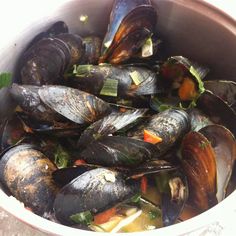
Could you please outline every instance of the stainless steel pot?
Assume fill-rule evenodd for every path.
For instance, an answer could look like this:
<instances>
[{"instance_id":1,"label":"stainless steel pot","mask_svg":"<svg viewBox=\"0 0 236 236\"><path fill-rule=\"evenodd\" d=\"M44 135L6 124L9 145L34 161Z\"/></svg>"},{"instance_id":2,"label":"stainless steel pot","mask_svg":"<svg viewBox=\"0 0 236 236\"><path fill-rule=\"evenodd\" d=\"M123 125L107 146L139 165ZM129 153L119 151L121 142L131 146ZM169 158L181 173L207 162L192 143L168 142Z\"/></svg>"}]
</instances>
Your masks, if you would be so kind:
<instances>
[{"instance_id":1,"label":"stainless steel pot","mask_svg":"<svg viewBox=\"0 0 236 236\"><path fill-rule=\"evenodd\" d=\"M203 1L189 0L152 0L158 9L159 15L157 29L161 36L168 44L168 51L169 55L180 54L184 56L193 58L197 61L208 66L215 73L211 76L216 79L227 79L236 80L236 21L232 18L213 6ZM70 27L71 31L85 35L89 33L100 32L105 32L113 0L49 0L36 1L26 0L17 1L9 0L1 4L0 27L1 31L0 44L0 71L11 71L14 67L19 55L31 39L38 33L42 31L55 21L60 20L64 20ZM184 222L168 227L152 231L140 233L135 233L136 236L149 235L236 235L235 219L236 213L236 192L234 192L222 202L213 208L198 216ZM71 228L48 221L24 209L23 205L13 198L7 196L0 188L0 207L24 222L41 231L56 235L100 235L100 233L89 232ZM4 116L8 111L5 105L7 97L7 91L0 91L0 118ZM89 19L87 25L80 22L79 17L84 14L88 15Z\"/></svg>"}]
</instances>

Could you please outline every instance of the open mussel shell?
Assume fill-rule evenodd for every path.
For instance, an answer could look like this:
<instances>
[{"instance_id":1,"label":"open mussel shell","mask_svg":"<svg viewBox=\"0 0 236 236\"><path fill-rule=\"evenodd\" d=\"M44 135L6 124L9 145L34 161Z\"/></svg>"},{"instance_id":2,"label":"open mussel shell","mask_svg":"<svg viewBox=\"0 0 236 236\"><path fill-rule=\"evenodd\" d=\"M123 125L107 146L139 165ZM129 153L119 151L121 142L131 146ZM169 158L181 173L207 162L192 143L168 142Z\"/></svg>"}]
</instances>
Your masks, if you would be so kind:
<instances>
[{"instance_id":1,"label":"open mussel shell","mask_svg":"<svg viewBox=\"0 0 236 236\"><path fill-rule=\"evenodd\" d=\"M68 66L71 60L71 53L70 49L66 43L61 40L57 38L44 38L37 42L24 53L22 57L20 62L19 69L21 76L21 82L24 84L38 85L60 83L61 77L64 73Z\"/></svg>"},{"instance_id":2,"label":"open mussel shell","mask_svg":"<svg viewBox=\"0 0 236 236\"><path fill-rule=\"evenodd\" d=\"M162 141L155 144L159 150L159 155L163 154L171 148L178 141L182 138L184 134L188 132L190 128L190 120L188 115L185 111L177 109L169 109L151 116L149 120L145 123L133 128L128 134L128 136L139 139L143 140L144 130L146 130L158 137L162 139Z\"/></svg>"},{"instance_id":3,"label":"open mussel shell","mask_svg":"<svg viewBox=\"0 0 236 236\"><path fill-rule=\"evenodd\" d=\"M115 132L133 124L133 125L140 119L144 117L144 115L147 111L147 109L139 109L135 110L131 110L121 113L122 112L116 113L112 113L102 119L97 121L92 124L87 128L84 131L81 135L78 141L78 147L81 148L85 147L91 143L92 142L104 136L115 133Z\"/></svg>"},{"instance_id":4,"label":"open mussel shell","mask_svg":"<svg viewBox=\"0 0 236 236\"><path fill-rule=\"evenodd\" d=\"M100 38L96 36L88 36L84 38L83 39L83 44L85 49L84 50L84 55L81 63L86 64L94 64L92 65L98 64L99 59L101 51L102 42L101 38Z\"/></svg>"},{"instance_id":5,"label":"open mussel shell","mask_svg":"<svg viewBox=\"0 0 236 236\"><path fill-rule=\"evenodd\" d=\"M235 127L236 114L234 110L223 100L219 97L214 94L210 91L206 90L205 92L201 94L197 101L197 107L210 117L210 119L215 123L224 125L227 128L234 134L235 137L236 133L236 125Z\"/></svg>"},{"instance_id":6,"label":"open mussel shell","mask_svg":"<svg viewBox=\"0 0 236 236\"><path fill-rule=\"evenodd\" d=\"M99 164L105 166L114 166L114 167L118 166L129 167L136 166L148 160L153 159L158 155L159 150L155 145L139 140L121 136L107 136L93 142L89 145L87 147L80 155L80 159L82 159L89 163L95 164Z\"/></svg>"},{"instance_id":7,"label":"open mussel shell","mask_svg":"<svg viewBox=\"0 0 236 236\"><path fill-rule=\"evenodd\" d=\"M3 184L9 189L13 196L19 200L24 203L25 207L29 208L38 215L42 215L51 211L53 202L56 194L58 190L52 178L52 172L56 170L56 166L41 152L31 145L27 144L22 144L5 151L1 158L0 163L0 179Z\"/></svg>"},{"instance_id":8,"label":"open mussel shell","mask_svg":"<svg viewBox=\"0 0 236 236\"><path fill-rule=\"evenodd\" d=\"M117 63L126 60L133 55L137 53L141 46L140 42L144 43L146 39L150 36L154 30L157 18L157 14L154 8L149 0L137 0L133 1L123 0L116 0L113 5L113 8L110 17L110 23L105 37L103 42L102 49L102 56L100 60L101 62L110 61ZM126 47L120 44L127 44L129 42L128 38L135 32L141 32L143 28L149 33L145 34L141 33L138 38L136 36L136 41L134 45L137 45L135 49L133 49L130 55L125 54L123 59L119 54L119 60L114 60L118 53L114 54L114 51L117 47L118 44L120 48ZM126 38L126 40L123 39ZM133 41L133 39L130 40Z\"/></svg>"},{"instance_id":9,"label":"open mussel shell","mask_svg":"<svg viewBox=\"0 0 236 236\"><path fill-rule=\"evenodd\" d=\"M23 110L24 112L37 120L50 121L58 121L63 119L63 117L59 114L51 109L41 101L41 100L38 93L40 87L31 85L25 85L13 84L10 89L10 93L13 98L17 103Z\"/></svg>"},{"instance_id":10,"label":"open mussel shell","mask_svg":"<svg viewBox=\"0 0 236 236\"><path fill-rule=\"evenodd\" d=\"M48 106L52 109L68 119L78 124L91 123L101 118L110 113L110 108L109 104L98 98L93 95L87 93L79 90L63 86L44 86L39 89L38 93L42 101Z\"/></svg>"},{"instance_id":11,"label":"open mussel shell","mask_svg":"<svg viewBox=\"0 0 236 236\"><path fill-rule=\"evenodd\" d=\"M54 204L54 210L56 218L62 223L70 225L74 223L70 217L73 215L87 211L89 211L94 214L101 212L112 207L121 202L130 198L139 192L139 184L134 181L126 181L124 177L121 173L103 168L99 168L92 170L88 171L81 175L76 178L62 188L57 195Z\"/></svg>"},{"instance_id":12,"label":"open mussel shell","mask_svg":"<svg viewBox=\"0 0 236 236\"><path fill-rule=\"evenodd\" d=\"M191 203L196 207L202 211L206 210L211 207L217 203L216 195L217 189L217 175L216 158L214 150L211 145L209 141L205 136L198 132L192 131L185 135L182 141L181 151L182 157L181 161L184 172L187 176L189 187L189 199Z\"/></svg>"},{"instance_id":13,"label":"open mussel shell","mask_svg":"<svg viewBox=\"0 0 236 236\"><path fill-rule=\"evenodd\" d=\"M189 192L188 187L187 179L180 169L176 169L176 170L161 172L155 175L155 180L157 188L161 195L161 205L162 213L163 225L166 226L174 224L183 210L185 206L186 200L187 202Z\"/></svg>"},{"instance_id":14,"label":"open mussel shell","mask_svg":"<svg viewBox=\"0 0 236 236\"><path fill-rule=\"evenodd\" d=\"M73 65L79 62L82 58L84 54L84 51L83 40L79 35L67 33L63 33L65 34L60 34L55 37L61 40L69 47L70 51L70 57L71 55L70 61L70 65Z\"/></svg>"},{"instance_id":15,"label":"open mussel shell","mask_svg":"<svg viewBox=\"0 0 236 236\"><path fill-rule=\"evenodd\" d=\"M227 104L233 108L236 113L236 96L235 98L236 90L236 82L232 81L217 80L213 80L211 81L204 81L204 87L208 90L212 92L214 94L219 97L226 102L227 102Z\"/></svg>"},{"instance_id":16,"label":"open mussel shell","mask_svg":"<svg viewBox=\"0 0 236 236\"><path fill-rule=\"evenodd\" d=\"M23 125L19 118L15 115L13 115L13 116L2 123L0 133L0 152L1 152L7 148L8 148L14 145L24 138L26 135Z\"/></svg>"},{"instance_id":17,"label":"open mussel shell","mask_svg":"<svg viewBox=\"0 0 236 236\"><path fill-rule=\"evenodd\" d=\"M216 195L218 202L222 201L225 198L227 186L230 179L232 173L233 167L236 157L236 142L234 137L232 133L227 129L223 126L217 125L209 125L209 126L202 128L202 129L198 131L203 134L209 141L215 153L217 170L217 191Z\"/></svg>"}]
</instances>

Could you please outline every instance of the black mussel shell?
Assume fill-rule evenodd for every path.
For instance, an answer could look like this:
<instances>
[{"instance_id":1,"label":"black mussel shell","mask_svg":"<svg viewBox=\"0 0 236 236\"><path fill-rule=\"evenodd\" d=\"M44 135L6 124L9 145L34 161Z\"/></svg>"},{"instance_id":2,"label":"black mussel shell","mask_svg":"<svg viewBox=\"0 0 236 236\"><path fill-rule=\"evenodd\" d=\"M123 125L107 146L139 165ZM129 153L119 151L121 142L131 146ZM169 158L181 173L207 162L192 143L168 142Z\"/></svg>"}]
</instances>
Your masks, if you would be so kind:
<instances>
[{"instance_id":1,"label":"black mussel shell","mask_svg":"<svg viewBox=\"0 0 236 236\"><path fill-rule=\"evenodd\" d=\"M183 210L184 207L188 198L188 185L186 176L184 175L180 169L176 169L178 170L161 172L155 176L155 181L158 189L161 195L161 204L162 214L163 224L164 226L168 226L174 224Z\"/></svg>"},{"instance_id":2,"label":"black mussel shell","mask_svg":"<svg viewBox=\"0 0 236 236\"><path fill-rule=\"evenodd\" d=\"M102 49L102 56L100 60L102 62L107 61L107 60L113 63L119 63L122 61L129 59L132 55L136 54L147 38L151 36L151 35L154 30L157 18L157 14L155 10L151 4L151 1L147 0L136 0L132 1L124 0L116 0L113 5L113 8L110 17L110 23L105 37L103 42ZM133 47L135 44L135 47L127 54L126 52L122 57L121 53L114 53L118 45L121 49L125 49L126 43ZM147 34L141 33L142 30L146 30ZM129 36L131 38L132 46L129 42ZM134 35L134 31L139 32L139 37L136 32ZM137 38L135 43L134 38ZM117 50L120 52L123 50Z\"/></svg>"},{"instance_id":3,"label":"black mussel shell","mask_svg":"<svg viewBox=\"0 0 236 236\"><path fill-rule=\"evenodd\" d=\"M133 128L128 134L128 136L139 139L143 140L144 136L144 130L146 130L158 137L162 139L162 141L156 144L159 150L159 156L167 151L182 138L184 134L188 132L190 128L190 120L188 115L185 111L177 109L169 109L151 116L149 120L145 123Z\"/></svg>"},{"instance_id":4,"label":"black mussel shell","mask_svg":"<svg viewBox=\"0 0 236 236\"><path fill-rule=\"evenodd\" d=\"M234 134L234 137L236 134L236 125L235 127L236 114L234 110L223 100L222 99L211 92L207 90L198 98L197 103L197 107L210 117L210 119L215 123L224 125L227 128Z\"/></svg>"},{"instance_id":5,"label":"black mussel shell","mask_svg":"<svg viewBox=\"0 0 236 236\"><path fill-rule=\"evenodd\" d=\"M192 108L187 111L189 115L191 124L191 130L194 131L199 131L200 129L209 125L211 125L214 123L209 119L210 118L203 113L203 112L196 108Z\"/></svg>"},{"instance_id":6,"label":"black mussel shell","mask_svg":"<svg viewBox=\"0 0 236 236\"><path fill-rule=\"evenodd\" d=\"M147 112L147 109L139 109L135 110L131 110L121 113L122 112L116 113L112 113L102 119L97 121L92 124L87 128L84 131L81 135L78 141L78 147L81 148L85 147L91 143L92 142L102 137L107 135L112 134L126 127L136 123L139 119L143 118L145 113Z\"/></svg>"},{"instance_id":7,"label":"black mussel shell","mask_svg":"<svg viewBox=\"0 0 236 236\"><path fill-rule=\"evenodd\" d=\"M59 39L55 38L43 38L26 51L21 58L20 67L21 80L23 84L39 85L48 84L52 84L60 82L60 78L68 66L70 62L71 58L70 49L66 43Z\"/></svg>"},{"instance_id":8,"label":"black mussel shell","mask_svg":"<svg viewBox=\"0 0 236 236\"><path fill-rule=\"evenodd\" d=\"M74 34L64 33L65 34L60 34L55 37L61 40L69 47L70 51L70 57L71 55L70 61L70 65L75 65L73 64L79 63L79 61L83 58L84 52L83 39L78 35Z\"/></svg>"},{"instance_id":9,"label":"black mussel shell","mask_svg":"<svg viewBox=\"0 0 236 236\"><path fill-rule=\"evenodd\" d=\"M157 156L159 151L157 147L154 145L143 141L121 136L107 136L100 139L91 143L80 155L80 159L82 159L89 163L102 165L105 166L114 166L114 167L118 166L129 167L138 166L139 164L151 159L153 159Z\"/></svg>"},{"instance_id":10,"label":"black mussel shell","mask_svg":"<svg viewBox=\"0 0 236 236\"><path fill-rule=\"evenodd\" d=\"M236 142L234 137L232 133L227 129L223 126L217 125L210 125L205 127L198 131L201 133L208 139L215 153L216 160L217 174L217 191L216 195L218 202L222 201L225 197L226 195L226 191L232 172L234 164L236 157Z\"/></svg>"},{"instance_id":11,"label":"black mussel shell","mask_svg":"<svg viewBox=\"0 0 236 236\"><path fill-rule=\"evenodd\" d=\"M52 122L53 121L58 121L63 120L63 117L59 114L51 109L46 105L42 102L38 94L40 87L36 86L29 85L25 85L13 84L10 89L10 93L17 103L23 110L24 112L35 119L39 121L39 120Z\"/></svg>"},{"instance_id":12,"label":"black mussel shell","mask_svg":"<svg viewBox=\"0 0 236 236\"><path fill-rule=\"evenodd\" d=\"M93 170L88 171L81 175L76 178L62 188L57 195L54 204L54 210L56 218L61 222L68 225L72 225L74 222L70 219L71 216L82 212L89 211L93 214L101 212L125 200L130 198L139 192L139 184L134 181L126 181L121 173L103 168L98 168Z\"/></svg>"},{"instance_id":13,"label":"black mussel shell","mask_svg":"<svg viewBox=\"0 0 236 236\"><path fill-rule=\"evenodd\" d=\"M185 135L182 141L181 150L182 157L181 161L183 169L188 181L189 187L189 200L193 206L202 211L206 210L211 207L217 204L216 194L217 190L216 184L217 178L217 170L215 153L209 141L205 136L198 132L192 131Z\"/></svg>"},{"instance_id":14,"label":"black mussel shell","mask_svg":"<svg viewBox=\"0 0 236 236\"><path fill-rule=\"evenodd\" d=\"M85 91L96 95L100 95L102 89L107 79L117 80L118 82L117 96L120 98L132 97L136 96L149 95L162 92L163 90L161 82L156 73L149 69L144 67L138 67L134 65L120 66L114 66L104 64L106 65L82 65L77 67L76 76L68 79L71 86Z\"/></svg>"},{"instance_id":15,"label":"black mussel shell","mask_svg":"<svg viewBox=\"0 0 236 236\"><path fill-rule=\"evenodd\" d=\"M31 145L26 144L23 144L13 147L5 152L2 156L0 162L0 179L3 184L9 189L13 196L17 198L20 201L24 203L25 207L29 208L35 213L41 216L51 211L55 196L58 190L52 178L52 172L56 170L55 165L41 152Z\"/></svg>"},{"instance_id":16,"label":"black mussel shell","mask_svg":"<svg viewBox=\"0 0 236 236\"><path fill-rule=\"evenodd\" d=\"M92 65L98 64L99 59L101 51L102 40L99 37L95 36L88 36L84 38L83 39L83 43L85 48L85 52L81 63L86 64L94 64Z\"/></svg>"},{"instance_id":17,"label":"black mussel shell","mask_svg":"<svg viewBox=\"0 0 236 236\"><path fill-rule=\"evenodd\" d=\"M227 102L227 104L233 108L236 113L236 82L232 81L217 80L213 80L211 81L206 81L204 82L204 86L207 90L211 91L214 95L216 95L226 102Z\"/></svg>"},{"instance_id":18,"label":"black mussel shell","mask_svg":"<svg viewBox=\"0 0 236 236\"><path fill-rule=\"evenodd\" d=\"M95 121L100 119L111 112L109 104L98 98L93 95L87 93L79 90L63 86L43 86L38 91L40 98L43 102L53 110L57 112L73 122L80 124L91 123Z\"/></svg>"}]
</instances>

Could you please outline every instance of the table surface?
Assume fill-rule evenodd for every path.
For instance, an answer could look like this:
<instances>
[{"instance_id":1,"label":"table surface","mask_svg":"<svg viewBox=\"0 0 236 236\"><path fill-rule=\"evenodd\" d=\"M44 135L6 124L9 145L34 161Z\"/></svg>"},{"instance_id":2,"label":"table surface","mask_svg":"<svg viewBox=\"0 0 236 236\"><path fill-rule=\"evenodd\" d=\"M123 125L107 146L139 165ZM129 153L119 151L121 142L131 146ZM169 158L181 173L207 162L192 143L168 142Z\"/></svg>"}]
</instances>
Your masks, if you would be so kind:
<instances>
[{"instance_id":1,"label":"table surface","mask_svg":"<svg viewBox=\"0 0 236 236\"><path fill-rule=\"evenodd\" d=\"M4 211L0 209L0 236L32 236L30 235L39 236L46 236L46 234L40 232L21 222L14 217ZM225 1L219 0L205 0L208 2L216 6L226 12L230 15L235 19L236 19L236 1L232 0L223 0Z\"/></svg>"}]
</instances>

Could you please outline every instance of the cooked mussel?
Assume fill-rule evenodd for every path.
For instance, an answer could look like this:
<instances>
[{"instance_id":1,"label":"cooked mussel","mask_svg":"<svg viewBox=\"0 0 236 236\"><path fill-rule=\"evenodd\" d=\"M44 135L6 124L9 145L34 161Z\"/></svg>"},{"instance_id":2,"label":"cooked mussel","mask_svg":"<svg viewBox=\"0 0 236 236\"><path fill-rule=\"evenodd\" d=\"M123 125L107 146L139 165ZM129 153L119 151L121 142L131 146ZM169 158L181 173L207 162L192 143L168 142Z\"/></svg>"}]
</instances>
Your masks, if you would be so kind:
<instances>
[{"instance_id":1,"label":"cooked mussel","mask_svg":"<svg viewBox=\"0 0 236 236\"><path fill-rule=\"evenodd\" d=\"M234 164L236 157L236 142L234 137L232 133L227 129L223 126L219 125L209 125L199 130L199 132L203 134L209 141L214 151L216 160L217 174L217 191L216 195L218 202L222 201L225 197L226 195L226 191L232 172Z\"/></svg>"},{"instance_id":2,"label":"cooked mussel","mask_svg":"<svg viewBox=\"0 0 236 236\"><path fill-rule=\"evenodd\" d=\"M81 63L86 64L94 64L92 65L98 64L99 59L101 51L102 40L99 37L95 36L86 36L88 37L83 38L83 42L85 50L83 58Z\"/></svg>"},{"instance_id":3,"label":"cooked mussel","mask_svg":"<svg viewBox=\"0 0 236 236\"><path fill-rule=\"evenodd\" d=\"M90 212L91 214L95 214L101 212L114 206L121 202L130 198L139 192L139 186L137 182L133 181L126 181L124 177L121 173L103 168L98 168L93 170L88 171L81 175L76 178L62 188L57 195L55 199L54 206L54 210L56 218L62 223L71 225L76 223L73 220L75 216L85 212ZM97 196L95 201L94 196Z\"/></svg>"},{"instance_id":4,"label":"cooked mussel","mask_svg":"<svg viewBox=\"0 0 236 236\"><path fill-rule=\"evenodd\" d=\"M135 127L127 135L138 139L144 140L143 139L149 142L153 143L158 147L159 151L158 155L161 155L167 151L178 141L182 138L184 134L188 132L190 128L190 120L188 115L185 111L177 109L169 109L149 117L151 118L147 122L142 124Z\"/></svg>"},{"instance_id":5,"label":"cooked mussel","mask_svg":"<svg viewBox=\"0 0 236 236\"><path fill-rule=\"evenodd\" d=\"M208 115L211 120L215 123L223 125L229 129L235 136L236 134L236 125L235 127L236 114L234 110L223 100L221 98L214 94L210 91L206 90L205 92L201 94L197 101L197 107L201 110L207 115Z\"/></svg>"},{"instance_id":6,"label":"cooked mussel","mask_svg":"<svg viewBox=\"0 0 236 236\"><path fill-rule=\"evenodd\" d=\"M52 178L52 172L56 170L56 167L43 153L33 146L28 144L22 144L11 148L3 153L0 160L0 179L3 184L9 189L13 196L19 200L24 203L25 207L27 207L37 214L42 215L51 211L55 196L58 190Z\"/></svg>"},{"instance_id":7,"label":"cooked mussel","mask_svg":"<svg viewBox=\"0 0 236 236\"><path fill-rule=\"evenodd\" d=\"M235 98L236 90L236 83L233 81L215 80L211 80L213 81L205 81L204 83L204 87L211 92L219 97L223 100L236 112L236 96Z\"/></svg>"},{"instance_id":8,"label":"cooked mussel","mask_svg":"<svg viewBox=\"0 0 236 236\"><path fill-rule=\"evenodd\" d=\"M128 167L137 166L142 163L148 160L155 159L159 152L158 148L154 145L143 141L125 137L117 136L108 136L100 139L88 145L86 149L80 154L80 158L84 160L89 163L95 164L99 164L105 166L121 166Z\"/></svg>"},{"instance_id":9,"label":"cooked mussel","mask_svg":"<svg viewBox=\"0 0 236 236\"><path fill-rule=\"evenodd\" d=\"M106 65L81 65L76 68L75 76L67 79L71 86L88 92L97 95L113 96L121 98L138 96L145 95L149 95L159 93L163 90L160 80L155 72L147 68L143 67L138 67L134 65L122 66L115 66L104 64ZM112 94L114 87L110 85L110 89L103 89L109 86L110 80L116 85L115 90Z\"/></svg>"},{"instance_id":10,"label":"cooked mussel","mask_svg":"<svg viewBox=\"0 0 236 236\"><path fill-rule=\"evenodd\" d=\"M187 177L189 186L189 201L196 207L202 211L206 210L213 206L217 203L216 195L217 189L217 173L216 160L215 153L209 141L205 136L198 132L191 131L183 138L181 151L182 155L182 166Z\"/></svg>"},{"instance_id":11,"label":"cooked mussel","mask_svg":"<svg viewBox=\"0 0 236 236\"><path fill-rule=\"evenodd\" d=\"M154 30L157 19L157 14L155 9L149 0L136 0L132 1L124 0L115 0L114 2L112 11L110 17L110 21L107 32L103 41L102 50L102 55L99 62L104 62L108 61L115 64L122 62L128 59L133 55L136 54L145 42L148 37L150 37Z\"/></svg>"},{"instance_id":12,"label":"cooked mussel","mask_svg":"<svg viewBox=\"0 0 236 236\"><path fill-rule=\"evenodd\" d=\"M53 110L62 115L68 119L78 124L91 123L103 117L111 112L109 104L91 94L75 89L63 86L42 86L38 91L39 96L42 101L49 107Z\"/></svg>"},{"instance_id":13,"label":"cooked mussel","mask_svg":"<svg viewBox=\"0 0 236 236\"><path fill-rule=\"evenodd\" d=\"M78 141L78 146L80 149L87 146L94 141L102 137L107 135L112 134L128 126L134 125L140 119L144 117L144 115L147 111L147 109L139 109L135 110L131 110L124 112L115 112L110 114L102 119L97 121L92 124L87 128L84 131L81 135Z\"/></svg>"}]
</instances>

